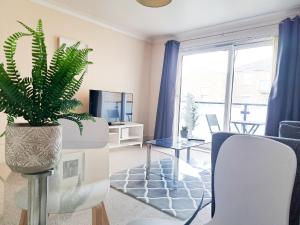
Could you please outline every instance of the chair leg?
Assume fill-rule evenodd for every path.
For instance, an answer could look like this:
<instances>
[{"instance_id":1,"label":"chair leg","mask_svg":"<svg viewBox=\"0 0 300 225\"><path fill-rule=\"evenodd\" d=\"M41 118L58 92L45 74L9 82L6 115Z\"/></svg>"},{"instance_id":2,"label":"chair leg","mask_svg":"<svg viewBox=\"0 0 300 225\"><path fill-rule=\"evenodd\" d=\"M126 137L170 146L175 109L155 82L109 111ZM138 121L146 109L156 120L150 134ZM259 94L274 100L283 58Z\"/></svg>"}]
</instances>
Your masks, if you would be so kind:
<instances>
[{"instance_id":1,"label":"chair leg","mask_svg":"<svg viewBox=\"0 0 300 225\"><path fill-rule=\"evenodd\" d=\"M27 210L22 209L20 218L19 225L27 225Z\"/></svg>"},{"instance_id":2,"label":"chair leg","mask_svg":"<svg viewBox=\"0 0 300 225\"><path fill-rule=\"evenodd\" d=\"M105 208L105 206L103 202L102 203L92 208L92 225L109 225L109 222Z\"/></svg>"},{"instance_id":3,"label":"chair leg","mask_svg":"<svg viewBox=\"0 0 300 225\"><path fill-rule=\"evenodd\" d=\"M96 206L92 209L92 224L95 225L109 225L109 222L105 207L104 203L102 201L102 203ZM22 209L21 214L19 225L27 225L27 210Z\"/></svg>"}]
</instances>

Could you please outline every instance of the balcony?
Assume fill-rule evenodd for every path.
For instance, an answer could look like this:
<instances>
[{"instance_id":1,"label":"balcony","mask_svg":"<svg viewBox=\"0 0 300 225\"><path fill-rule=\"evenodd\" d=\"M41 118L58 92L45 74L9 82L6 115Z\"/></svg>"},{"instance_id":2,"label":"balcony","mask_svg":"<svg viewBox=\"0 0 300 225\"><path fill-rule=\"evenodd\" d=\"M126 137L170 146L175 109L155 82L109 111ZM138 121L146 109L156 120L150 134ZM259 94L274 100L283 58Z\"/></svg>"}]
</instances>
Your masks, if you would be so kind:
<instances>
[{"instance_id":1,"label":"balcony","mask_svg":"<svg viewBox=\"0 0 300 225\"><path fill-rule=\"evenodd\" d=\"M208 123L206 117L207 114L215 114L217 118L221 130L223 130L224 118L224 102L195 101L187 107L186 101L181 101L181 105L179 127L179 133L182 127L188 127L189 135L202 138L206 140L211 140L211 134ZM229 124L229 131L233 132L242 133L251 133L257 135L264 135L266 117L267 113L267 104L241 103L231 103L231 114ZM254 128L253 125L242 122L247 122L257 124Z\"/></svg>"}]
</instances>

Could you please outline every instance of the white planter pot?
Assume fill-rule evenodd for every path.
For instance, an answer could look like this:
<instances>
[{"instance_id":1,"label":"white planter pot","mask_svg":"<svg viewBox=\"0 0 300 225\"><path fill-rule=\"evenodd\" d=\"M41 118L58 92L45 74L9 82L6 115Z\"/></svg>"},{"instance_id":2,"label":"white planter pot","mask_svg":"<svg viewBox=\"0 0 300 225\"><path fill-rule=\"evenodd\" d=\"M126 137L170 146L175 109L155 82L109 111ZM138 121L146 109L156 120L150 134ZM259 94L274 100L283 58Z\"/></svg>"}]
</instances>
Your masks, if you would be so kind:
<instances>
[{"instance_id":1,"label":"white planter pot","mask_svg":"<svg viewBox=\"0 0 300 225\"><path fill-rule=\"evenodd\" d=\"M62 143L62 128L60 125L44 126L34 127L27 124L14 124L6 127L6 132L5 157L7 165L14 171L21 173L36 173L45 171L54 168L59 161L61 157Z\"/></svg>"}]
</instances>

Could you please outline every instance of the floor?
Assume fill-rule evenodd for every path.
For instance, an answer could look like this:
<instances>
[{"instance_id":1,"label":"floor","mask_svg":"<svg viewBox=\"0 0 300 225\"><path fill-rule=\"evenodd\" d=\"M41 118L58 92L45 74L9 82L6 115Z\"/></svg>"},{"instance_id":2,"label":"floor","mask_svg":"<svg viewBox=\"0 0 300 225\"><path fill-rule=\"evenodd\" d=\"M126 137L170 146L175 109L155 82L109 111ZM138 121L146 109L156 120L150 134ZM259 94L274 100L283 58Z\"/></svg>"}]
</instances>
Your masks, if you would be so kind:
<instances>
[{"instance_id":1,"label":"floor","mask_svg":"<svg viewBox=\"0 0 300 225\"><path fill-rule=\"evenodd\" d=\"M174 218L134 199L115 190L111 189L105 202L109 219L111 225L124 225L135 219L142 218L162 218L174 220ZM110 149L110 163L111 173L143 164L145 162L146 150L145 148L141 149L138 147L126 147L128 148L116 149ZM5 194L5 202L0 198L0 225L17 225L19 221L20 210L15 207L14 200L14 192L17 191L21 179L18 176L10 177L11 188L11 192ZM49 225L88 225L92 224L91 217L91 210L86 210L72 214L56 215L50 215L49 220ZM210 154L199 151L192 151L191 158L197 161L201 167L209 167ZM207 223L210 219L210 205L202 209L193 223L198 225ZM166 156L162 153L163 149L153 148L152 160L157 160ZM169 149L167 153L172 153ZM186 155L182 155L183 159ZM1 184L0 186L0 192L1 190Z\"/></svg>"}]
</instances>

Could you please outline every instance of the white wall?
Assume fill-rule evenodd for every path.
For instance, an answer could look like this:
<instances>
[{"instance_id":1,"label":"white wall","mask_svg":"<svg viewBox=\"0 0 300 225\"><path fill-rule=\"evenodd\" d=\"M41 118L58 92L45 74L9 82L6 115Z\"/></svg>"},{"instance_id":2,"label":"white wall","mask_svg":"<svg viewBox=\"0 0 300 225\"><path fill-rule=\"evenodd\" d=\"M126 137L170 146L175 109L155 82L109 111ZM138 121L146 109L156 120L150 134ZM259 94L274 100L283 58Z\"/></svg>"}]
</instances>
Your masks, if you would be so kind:
<instances>
[{"instance_id":1,"label":"white wall","mask_svg":"<svg viewBox=\"0 0 300 225\"><path fill-rule=\"evenodd\" d=\"M153 138L155 126L156 115L158 99L159 94L161 77L163 64L164 52L165 48L164 43L156 43L158 44L153 44L152 48L150 78L150 84L149 105L148 132L147 132L149 136L148 137L149 139Z\"/></svg>"},{"instance_id":2,"label":"white wall","mask_svg":"<svg viewBox=\"0 0 300 225\"><path fill-rule=\"evenodd\" d=\"M148 127L149 85L150 79L149 74L151 62L151 45L147 42L133 38L117 32L82 20L42 6L31 2L27 0L1 0L0 26L1 30L0 37L0 45L2 46L6 38L14 32L25 30L16 22L19 20L31 26L35 26L40 17L43 21L49 60L58 44L58 37L62 36L74 40L80 40L94 50L88 58L95 63L89 67L82 87L76 96L83 101L84 105L83 110L88 111L88 93L89 89L99 89L113 91L117 91L132 92L134 96L134 104L133 106L134 120L145 125L145 134L147 137L149 131ZM25 41L21 41L17 49L17 64L22 74L31 74L31 58L30 39ZM6 122L3 113L0 116L0 132L4 130ZM4 62L4 57L2 47L0 53L0 62ZM0 142L4 142L2 137Z\"/></svg>"},{"instance_id":3,"label":"white wall","mask_svg":"<svg viewBox=\"0 0 300 225\"><path fill-rule=\"evenodd\" d=\"M77 96L84 102L83 110L88 110L88 90L93 88L114 91L134 92L134 118L136 122L140 122L145 124L144 136L148 137L152 137L154 133L156 114L164 52L164 43L169 39L175 39L181 41L182 50L188 50L191 48L196 48L248 37L254 34L258 37L271 36L277 33L278 22L284 18L299 13L299 9L287 12L261 16L256 18L252 18L242 21L238 21L181 33L161 39L154 39L153 45L148 43L96 25L45 7L35 4L27 0L1 0L0 28L1 26L0 41L0 46L11 32L21 31L21 27L15 21L20 20L32 26L36 24L38 17L44 22L49 58L57 46L57 40L59 36L82 41L94 49L90 57L95 64L89 67L89 72L80 91ZM30 52L30 40L22 41L17 53L17 62L20 69L23 74L29 74L31 69ZM0 114L0 132L4 129L5 123L3 114ZM3 52L0 50L0 62L4 61ZM245 30L245 28L250 29L250 32Z\"/></svg>"}]
</instances>

